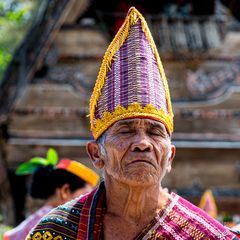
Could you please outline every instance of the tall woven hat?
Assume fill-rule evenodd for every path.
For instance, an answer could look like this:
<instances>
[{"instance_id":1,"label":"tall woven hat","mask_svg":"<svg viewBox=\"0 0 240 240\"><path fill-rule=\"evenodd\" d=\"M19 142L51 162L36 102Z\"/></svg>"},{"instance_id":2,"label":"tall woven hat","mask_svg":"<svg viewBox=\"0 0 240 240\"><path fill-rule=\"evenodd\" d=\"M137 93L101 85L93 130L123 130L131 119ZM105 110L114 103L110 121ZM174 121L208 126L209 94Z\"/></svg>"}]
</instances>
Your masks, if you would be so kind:
<instances>
[{"instance_id":1,"label":"tall woven hat","mask_svg":"<svg viewBox=\"0 0 240 240\"><path fill-rule=\"evenodd\" d=\"M91 130L95 139L97 139L113 124L119 120L138 117L149 118L160 121L165 125L170 136L173 130L173 116L169 90L167 81L161 61L155 44L144 17L133 7L131 7L123 24L110 44L104 56L103 60L95 86L90 101L90 116Z\"/></svg>"}]
</instances>

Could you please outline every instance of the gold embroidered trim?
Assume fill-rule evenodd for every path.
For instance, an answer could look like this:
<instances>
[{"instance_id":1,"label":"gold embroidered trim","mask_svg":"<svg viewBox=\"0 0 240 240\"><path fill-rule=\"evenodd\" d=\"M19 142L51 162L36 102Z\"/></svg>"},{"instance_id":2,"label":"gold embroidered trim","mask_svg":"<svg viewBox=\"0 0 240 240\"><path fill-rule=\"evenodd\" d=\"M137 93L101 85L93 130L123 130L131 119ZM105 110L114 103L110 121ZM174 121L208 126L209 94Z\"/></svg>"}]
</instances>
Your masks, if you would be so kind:
<instances>
[{"instance_id":1,"label":"gold embroidered trim","mask_svg":"<svg viewBox=\"0 0 240 240\"><path fill-rule=\"evenodd\" d=\"M106 75L110 68L114 56L119 49L123 44L127 37L131 26L137 23L140 18L142 29L146 36L153 51L157 61L160 74L162 78L165 90L166 96L167 105L170 118L173 118L172 107L171 105L170 94L166 77L160 58L158 52L157 48L152 37L151 33L143 16L133 7L131 7L128 14L122 26L110 44L104 56L100 70L97 79L90 101L90 122L92 131L95 136L99 135L98 133L94 133L95 128L94 125L94 115L96 106L98 101L101 94L101 91L105 83ZM102 127L97 127L98 129Z\"/></svg>"},{"instance_id":2,"label":"gold embroidered trim","mask_svg":"<svg viewBox=\"0 0 240 240\"><path fill-rule=\"evenodd\" d=\"M95 125L96 127L92 129L94 136L95 140L96 139L114 123L119 120L120 120L133 117L149 117L160 121L164 123L169 133L172 133L173 129L173 120L171 116L166 114L163 109L157 110L153 105L149 104L144 107L142 107L139 103L135 102L134 102L126 108L120 105L115 108L114 112L111 113L106 111L101 119L96 119L96 123Z\"/></svg>"},{"instance_id":3,"label":"gold embroidered trim","mask_svg":"<svg viewBox=\"0 0 240 240\"><path fill-rule=\"evenodd\" d=\"M29 234L28 237L25 239L30 240L62 240L64 239L60 236L54 236L48 231L44 232L46 233L41 234L40 232L37 232L31 237Z\"/></svg>"}]
</instances>

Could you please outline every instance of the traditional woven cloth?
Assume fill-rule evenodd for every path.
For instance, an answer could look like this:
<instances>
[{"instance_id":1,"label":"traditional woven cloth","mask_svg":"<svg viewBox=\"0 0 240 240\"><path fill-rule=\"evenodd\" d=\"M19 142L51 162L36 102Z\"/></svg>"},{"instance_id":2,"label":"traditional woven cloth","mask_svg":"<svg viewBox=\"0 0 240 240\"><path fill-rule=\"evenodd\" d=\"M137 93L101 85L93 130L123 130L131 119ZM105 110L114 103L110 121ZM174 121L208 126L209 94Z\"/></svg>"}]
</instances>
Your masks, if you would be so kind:
<instances>
[{"instance_id":1,"label":"traditional woven cloth","mask_svg":"<svg viewBox=\"0 0 240 240\"><path fill-rule=\"evenodd\" d=\"M104 182L102 182L99 187L91 193L82 197L78 201L76 200L59 207L42 220L30 235L29 234L28 240L50 239L57 240L94 240L98 240L103 239L103 220L106 209L106 196ZM196 240L200 239L211 240L224 240L237 239L235 235L233 234L218 222L203 211L189 202L173 193L165 206L156 216L134 239L135 240L151 239L182 240Z\"/></svg>"},{"instance_id":2,"label":"traditional woven cloth","mask_svg":"<svg viewBox=\"0 0 240 240\"><path fill-rule=\"evenodd\" d=\"M129 11L125 21L106 51L95 86L90 102L90 115L91 129L95 140L114 123L119 120L136 117L146 117L161 121L166 127L170 136L173 130L173 116L168 85L162 64L156 47L146 22L141 14L132 6Z\"/></svg>"},{"instance_id":3,"label":"traditional woven cloth","mask_svg":"<svg viewBox=\"0 0 240 240\"><path fill-rule=\"evenodd\" d=\"M27 240L41 240L45 239L58 240L73 240L77 239L77 235L79 219L82 207L82 203L80 201L76 201L72 200L74 201L69 202L64 205L57 207L54 211L50 212L47 216L43 217L40 222L26 239Z\"/></svg>"},{"instance_id":4,"label":"traditional woven cloth","mask_svg":"<svg viewBox=\"0 0 240 240\"><path fill-rule=\"evenodd\" d=\"M93 191L89 194L83 196L78 200L74 200L56 208L56 209L42 219L41 221L29 235L26 240L40 240L44 239L59 240L66 240L101 239L101 234L103 218L105 211L105 192L104 183L102 182L98 188Z\"/></svg>"}]
</instances>

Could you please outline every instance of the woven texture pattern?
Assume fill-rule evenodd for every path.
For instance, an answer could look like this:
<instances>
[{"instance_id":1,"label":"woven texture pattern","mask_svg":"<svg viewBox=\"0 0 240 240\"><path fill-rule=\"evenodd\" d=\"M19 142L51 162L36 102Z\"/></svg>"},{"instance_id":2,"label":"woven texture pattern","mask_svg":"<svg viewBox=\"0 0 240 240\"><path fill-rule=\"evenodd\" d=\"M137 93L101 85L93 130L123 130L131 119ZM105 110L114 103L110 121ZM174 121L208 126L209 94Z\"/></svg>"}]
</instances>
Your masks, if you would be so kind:
<instances>
[{"instance_id":1,"label":"woven texture pattern","mask_svg":"<svg viewBox=\"0 0 240 240\"><path fill-rule=\"evenodd\" d=\"M165 92L157 64L156 59L143 31L142 30L140 20L131 28L128 37L121 48L116 52L115 58L107 75L106 82L103 88L96 110L96 118L100 118L103 117L104 112L112 112L120 105L126 108L131 104L135 102L139 103L140 105L144 107L148 104L152 104L157 109L163 108L167 115L168 112Z\"/></svg>"},{"instance_id":2,"label":"woven texture pattern","mask_svg":"<svg viewBox=\"0 0 240 240\"><path fill-rule=\"evenodd\" d=\"M98 188L89 194L84 196L79 199L63 205L55 209L48 215L42 219L26 240L52 239L53 240L79 240L94 239L98 240L103 239L104 234L103 223L106 210L106 194L104 182L101 182ZM154 239L183 240L229 240L236 239L234 235L216 220L212 218L203 211L189 202L177 195L172 193L167 203L145 228L133 239L136 240L150 240Z\"/></svg>"}]
</instances>

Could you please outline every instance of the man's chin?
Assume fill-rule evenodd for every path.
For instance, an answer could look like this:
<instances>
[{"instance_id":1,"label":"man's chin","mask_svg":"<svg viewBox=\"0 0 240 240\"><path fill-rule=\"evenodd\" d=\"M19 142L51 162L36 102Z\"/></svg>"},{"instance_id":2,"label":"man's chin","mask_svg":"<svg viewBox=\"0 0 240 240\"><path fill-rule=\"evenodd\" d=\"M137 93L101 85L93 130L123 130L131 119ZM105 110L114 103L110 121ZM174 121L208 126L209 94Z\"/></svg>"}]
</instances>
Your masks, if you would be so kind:
<instances>
[{"instance_id":1,"label":"man's chin","mask_svg":"<svg viewBox=\"0 0 240 240\"><path fill-rule=\"evenodd\" d=\"M135 173L127 174L125 175L123 181L124 182L129 185L136 186L150 186L155 184L159 182L159 178L155 175L152 174L148 172L143 172L141 173L137 172L139 173Z\"/></svg>"}]
</instances>

